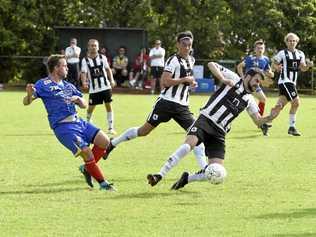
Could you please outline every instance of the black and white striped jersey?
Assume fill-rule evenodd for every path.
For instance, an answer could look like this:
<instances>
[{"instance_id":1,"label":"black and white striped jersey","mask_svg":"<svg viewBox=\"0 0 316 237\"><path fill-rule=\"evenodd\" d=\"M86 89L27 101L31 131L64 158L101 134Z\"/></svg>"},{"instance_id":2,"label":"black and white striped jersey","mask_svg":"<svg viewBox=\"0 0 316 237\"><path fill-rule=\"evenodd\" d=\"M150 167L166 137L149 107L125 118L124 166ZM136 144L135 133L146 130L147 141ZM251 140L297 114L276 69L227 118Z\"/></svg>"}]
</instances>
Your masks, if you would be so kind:
<instances>
[{"instance_id":1,"label":"black and white striped jersey","mask_svg":"<svg viewBox=\"0 0 316 237\"><path fill-rule=\"evenodd\" d=\"M296 82L298 77L299 67L301 63L306 63L305 60L305 56L303 52L299 50L295 49L294 52L293 52L286 49L280 51L274 56L274 60L278 63L280 63L284 66L281 72L279 77L278 84L281 84L286 82L290 82L296 85Z\"/></svg>"},{"instance_id":2,"label":"black and white striped jersey","mask_svg":"<svg viewBox=\"0 0 316 237\"><path fill-rule=\"evenodd\" d=\"M201 110L200 113L209 119L219 128L226 133L230 130L231 123L242 111L246 109L249 114L253 114L258 113L259 109L252 95L246 92L244 87L243 80L235 73L224 67L220 65L216 64L225 78L233 80L235 83L234 87L223 85L212 95L206 104Z\"/></svg>"},{"instance_id":3,"label":"black and white striped jersey","mask_svg":"<svg viewBox=\"0 0 316 237\"><path fill-rule=\"evenodd\" d=\"M81 72L86 73L87 73L89 81L89 93L95 93L106 90L111 89L110 83L107 77L107 74L105 70L105 69L110 67L109 66L106 56L102 55L103 54L99 54L94 58L86 57L82 59L81 68Z\"/></svg>"},{"instance_id":4,"label":"black and white striped jersey","mask_svg":"<svg viewBox=\"0 0 316 237\"><path fill-rule=\"evenodd\" d=\"M188 58L187 59L183 58L177 54L173 55L167 59L164 69L164 71L170 72L172 74L172 78L176 79L188 76L193 76L193 66L195 62L195 60L192 56L188 56ZM189 92L190 88L189 84L186 84L182 83L177 85L164 88L161 93L159 97L164 99L170 101L181 104L182 105L188 106L189 104Z\"/></svg>"}]
</instances>

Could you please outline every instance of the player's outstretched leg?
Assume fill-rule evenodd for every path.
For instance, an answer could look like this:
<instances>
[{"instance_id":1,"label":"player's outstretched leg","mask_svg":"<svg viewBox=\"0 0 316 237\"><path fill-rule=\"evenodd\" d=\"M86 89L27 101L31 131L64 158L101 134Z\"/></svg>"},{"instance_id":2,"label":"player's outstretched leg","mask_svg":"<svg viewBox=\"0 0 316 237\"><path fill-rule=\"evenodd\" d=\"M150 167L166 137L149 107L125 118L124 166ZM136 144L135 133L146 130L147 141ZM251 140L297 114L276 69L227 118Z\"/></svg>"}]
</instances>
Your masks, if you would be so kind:
<instances>
[{"instance_id":1,"label":"player's outstretched leg","mask_svg":"<svg viewBox=\"0 0 316 237\"><path fill-rule=\"evenodd\" d=\"M84 177L86 182L87 183L89 187L93 188L94 187L93 184L91 175L86 171L85 166L84 164L79 166L79 170Z\"/></svg>"},{"instance_id":2,"label":"player's outstretched leg","mask_svg":"<svg viewBox=\"0 0 316 237\"><path fill-rule=\"evenodd\" d=\"M155 186L157 183L161 181L162 177L160 174L148 174L147 176L148 184L152 185L150 186Z\"/></svg>"},{"instance_id":3,"label":"player's outstretched leg","mask_svg":"<svg viewBox=\"0 0 316 237\"><path fill-rule=\"evenodd\" d=\"M173 190L177 190L184 187L184 186L188 184L188 180L189 174L188 172L183 172L180 178L172 185L171 189Z\"/></svg>"}]
</instances>

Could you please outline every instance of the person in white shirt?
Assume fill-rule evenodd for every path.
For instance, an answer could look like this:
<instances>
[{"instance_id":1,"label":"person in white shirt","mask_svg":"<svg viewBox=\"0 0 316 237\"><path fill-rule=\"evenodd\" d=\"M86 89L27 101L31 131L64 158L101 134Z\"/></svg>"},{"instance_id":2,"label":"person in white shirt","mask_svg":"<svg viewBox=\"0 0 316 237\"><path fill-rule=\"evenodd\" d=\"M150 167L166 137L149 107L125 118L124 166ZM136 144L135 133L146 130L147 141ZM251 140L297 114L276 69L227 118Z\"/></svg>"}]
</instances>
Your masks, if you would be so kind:
<instances>
[{"instance_id":1,"label":"person in white shirt","mask_svg":"<svg viewBox=\"0 0 316 237\"><path fill-rule=\"evenodd\" d=\"M296 83L298 78L299 71L305 72L311 67L313 66L313 62L309 60L305 60L305 54L301 50L295 49L299 41L299 37L293 33L289 33L284 37L284 41L287 47L287 48L280 51L274 56L273 61L273 68L280 73L278 82L279 92L279 98L277 104L280 111L281 111L289 101L291 105L289 113L289 125L288 134L294 136L299 136L301 135L297 130L295 125L296 121L296 115L300 102L296 87Z\"/></svg>"},{"instance_id":2,"label":"person in white shirt","mask_svg":"<svg viewBox=\"0 0 316 237\"><path fill-rule=\"evenodd\" d=\"M108 134L114 135L116 133L114 129L114 115L111 103L112 101L112 88L115 84L113 77L112 71L108 63L106 56L98 53L99 47L99 42L95 39L90 39L88 42L88 52L86 57L82 59L81 72L81 77L84 90L89 88L89 105L87 111L87 120L90 121L91 117L96 105L104 103L107 113L106 118L109 126L108 130Z\"/></svg>"},{"instance_id":3,"label":"person in white shirt","mask_svg":"<svg viewBox=\"0 0 316 237\"><path fill-rule=\"evenodd\" d=\"M68 69L68 74L66 80L75 85L77 89L80 89L79 74L79 65L80 59L79 59L81 51L81 48L77 46L77 39L75 38L71 38L70 42L70 46L65 49L65 53Z\"/></svg>"},{"instance_id":4,"label":"person in white shirt","mask_svg":"<svg viewBox=\"0 0 316 237\"><path fill-rule=\"evenodd\" d=\"M165 49L161 47L161 42L160 40L156 40L155 43L155 47L151 49L149 55L150 59L151 73L151 93L154 94L156 88L158 88L160 93L160 80L164 67L164 65Z\"/></svg>"}]
</instances>

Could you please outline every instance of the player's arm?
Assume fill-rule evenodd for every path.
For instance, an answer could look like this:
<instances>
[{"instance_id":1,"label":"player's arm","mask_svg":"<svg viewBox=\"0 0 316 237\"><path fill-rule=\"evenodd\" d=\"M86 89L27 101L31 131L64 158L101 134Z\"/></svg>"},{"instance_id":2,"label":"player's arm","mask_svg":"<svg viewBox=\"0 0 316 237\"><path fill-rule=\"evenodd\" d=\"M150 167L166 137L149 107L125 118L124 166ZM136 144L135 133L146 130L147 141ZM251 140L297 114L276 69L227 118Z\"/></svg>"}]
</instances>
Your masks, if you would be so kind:
<instances>
[{"instance_id":1,"label":"player's arm","mask_svg":"<svg viewBox=\"0 0 316 237\"><path fill-rule=\"evenodd\" d=\"M264 75L269 78L273 78L274 77L274 73L271 68L270 66L268 69L264 71Z\"/></svg>"},{"instance_id":2,"label":"player's arm","mask_svg":"<svg viewBox=\"0 0 316 237\"><path fill-rule=\"evenodd\" d=\"M105 68L105 70L107 74L107 76L110 82L111 86L111 87L115 87L116 85L116 83L113 77L113 75L112 71L110 67L106 67L108 68Z\"/></svg>"},{"instance_id":3,"label":"player's arm","mask_svg":"<svg viewBox=\"0 0 316 237\"><path fill-rule=\"evenodd\" d=\"M313 67L313 61L307 60L305 61L307 62L304 61L300 63L300 69L303 73L304 72L309 70L309 68Z\"/></svg>"},{"instance_id":4,"label":"player's arm","mask_svg":"<svg viewBox=\"0 0 316 237\"><path fill-rule=\"evenodd\" d=\"M220 70L216 63L214 62L209 62L208 65L208 67L213 75L223 83L226 85L228 85L232 87L234 86L234 81L229 79L225 78L223 74Z\"/></svg>"},{"instance_id":5,"label":"player's arm","mask_svg":"<svg viewBox=\"0 0 316 237\"><path fill-rule=\"evenodd\" d=\"M180 78L172 78L172 73L168 71L164 71L161 77L161 80L163 87L169 87L181 84L183 83L184 84L186 83L193 87L197 86L196 85L196 82L193 76L188 76Z\"/></svg>"},{"instance_id":6,"label":"player's arm","mask_svg":"<svg viewBox=\"0 0 316 237\"><path fill-rule=\"evenodd\" d=\"M71 97L70 100L72 102L79 106L79 107L83 109L87 108L87 104L84 98L83 98L79 96L75 95Z\"/></svg>"},{"instance_id":7,"label":"player's arm","mask_svg":"<svg viewBox=\"0 0 316 237\"><path fill-rule=\"evenodd\" d=\"M257 112L250 114L250 116L255 124L259 127L264 124L272 122L272 120L276 118L280 112L281 110L277 106L273 108L272 107L270 114L266 116L262 116Z\"/></svg>"},{"instance_id":8,"label":"player's arm","mask_svg":"<svg viewBox=\"0 0 316 237\"><path fill-rule=\"evenodd\" d=\"M243 70L245 66L245 62L243 61L241 62L237 65L237 70L238 74L242 77L244 76Z\"/></svg>"},{"instance_id":9,"label":"player's arm","mask_svg":"<svg viewBox=\"0 0 316 237\"><path fill-rule=\"evenodd\" d=\"M23 103L24 105L28 105L32 103L32 101L36 99L37 98L33 96L35 95L33 95L36 90L35 91L34 84L27 84L26 87L26 91L27 95L23 98Z\"/></svg>"}]
</instances>

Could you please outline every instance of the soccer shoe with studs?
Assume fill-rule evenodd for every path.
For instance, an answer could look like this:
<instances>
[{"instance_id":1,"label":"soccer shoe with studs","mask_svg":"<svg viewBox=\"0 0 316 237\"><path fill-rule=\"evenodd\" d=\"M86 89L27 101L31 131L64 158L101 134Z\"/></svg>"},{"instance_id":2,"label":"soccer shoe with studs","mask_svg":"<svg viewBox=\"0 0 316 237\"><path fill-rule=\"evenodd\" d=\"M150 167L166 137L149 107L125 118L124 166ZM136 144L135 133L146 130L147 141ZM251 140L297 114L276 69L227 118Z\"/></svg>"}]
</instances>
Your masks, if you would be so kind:
<instances>
[{"instance_id":1,"label":"soccer shoe with studs","mask_svg":"<svg viewBox=\"0 0 316 237\"><path fill-rule=\"evenodd\" d=\"M157 183L161 181L162 177L160 174L148 174L147 176L148 184L152 185L150 186L155 186Z\"/></svg>"},{"instance_id":2,"label":"soccer shoe with studs","mask_svg":"<svg viewBox=\"0 0 316 237\"><path fill-rule=\"evenodd\" d=\"M102 181L104 182L100 183L100 190L101 190L112 192L116 192L117 191L113 185L113 183L109 183L106 181Z\"/></svg>"},{"instance_id":3,"label":"soccer shoe with studs","mask_svg":"<svg viewBox=\"0 0 316 237\"><path fill-rule=\"evenodd\" d=\"M301 135L297 130L295 127L289 127L288 132L289 135L297 136L301 136Z\"/></svg>"},{"instance_id":4,"label":"soccer shoe with studs","mask_svg":"<svg viewBox=\"0 0 316 237\"><path fill-rule=\"evenodd\" d=\"M172 185L171 190L177 190L184 187L184 186L188 184L188 180L189 174L188 172L183 172L179 180L177 181Z\"/></svg>"},{"instance_id":5,"label":"soccer shoe with studs","mask_svg":"<svg viewBox=\"0 0 316 237\"><path fill-rule=\"evenodd\" d=\"M86 170L84 165L80 165L79 167L79 171L81 172L85 179L85 180L89 187L93 188L92 178L91 176Z\"/></svg>"},{"instance_id":6,"label":"soccer shoe with studs","mask_svg":"<svg viewBox=\"0 0 316 237\"><path fill-rule=\"evenodd\" d=\"M110 141L106 149L106 151L104 155L103 154L103 158L104 160L108 159L108 157L111 152L115 147L114 145L113 147L111 140L112 142L113 138L110 138Z\"/></svg>"},{"instance_id":7,"label":"soccer shoe with studs","mask_svg":"<svg viewBox=\"0 0 316 237\"><path fill-rule=\"evenodd\" d=\"M264 136L268 136L269 135L268 132L269 128L273 126L272 125L264 123L264 124L261 125L260 128L261 129Z\"/></svg>"}]
</instances>

